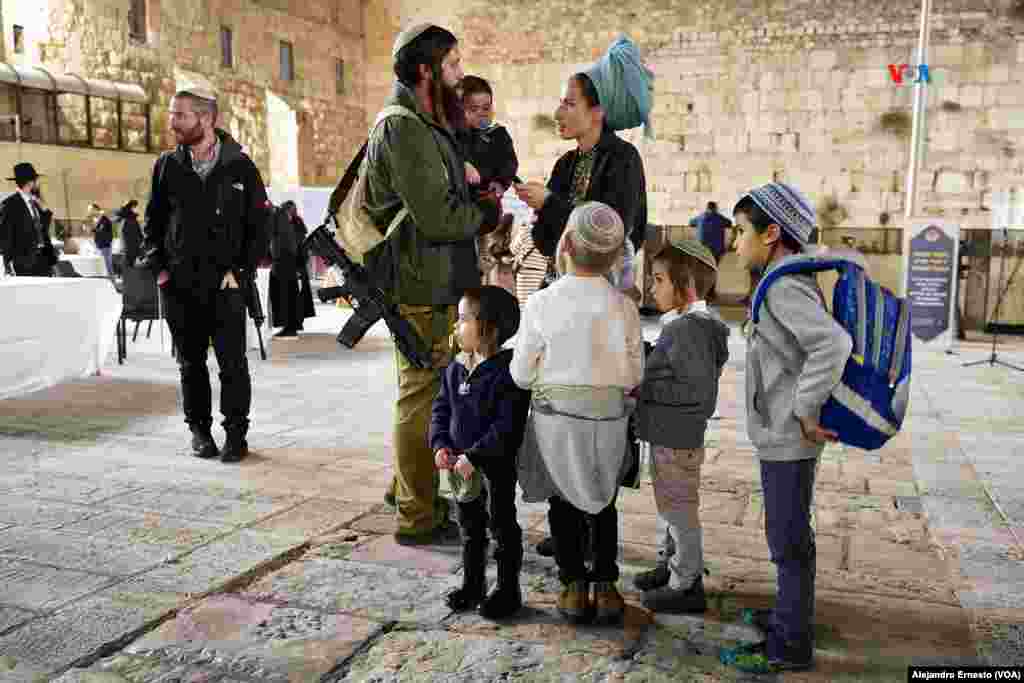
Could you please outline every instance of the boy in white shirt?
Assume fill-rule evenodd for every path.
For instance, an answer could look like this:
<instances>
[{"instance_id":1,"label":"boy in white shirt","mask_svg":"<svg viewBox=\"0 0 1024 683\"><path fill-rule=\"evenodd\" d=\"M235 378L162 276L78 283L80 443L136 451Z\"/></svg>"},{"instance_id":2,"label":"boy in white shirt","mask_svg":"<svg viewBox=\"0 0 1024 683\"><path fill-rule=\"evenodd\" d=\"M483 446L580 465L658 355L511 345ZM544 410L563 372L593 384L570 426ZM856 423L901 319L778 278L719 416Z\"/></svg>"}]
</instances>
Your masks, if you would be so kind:
<instances>
[{"instance_id":1,"label":"boy in white shirt","mask_svg":"<svg viewBox=\"0 0 1024 683\"><path fill-rule=\"evenodd\" d=\"M626 424L633 405L627 395L642 379L643 348L640 320L636 305L610 284L605 276L620 258L624 244L624 226L614 209L598 202L587 202L573 210L556 252L556 261L566 274L547 288L537 292L526 301L510 369L515 384L534 393L519 463L520 484L527 502L549 501L549 523L555 542L555 556L564 588L558 600L558 609L570 622L619 622L625 605L615 585L619 577L616 495L626 467ZM588 522L593 529L593 569L588 571L585 563Z\"/></svg>"}]
</instances>

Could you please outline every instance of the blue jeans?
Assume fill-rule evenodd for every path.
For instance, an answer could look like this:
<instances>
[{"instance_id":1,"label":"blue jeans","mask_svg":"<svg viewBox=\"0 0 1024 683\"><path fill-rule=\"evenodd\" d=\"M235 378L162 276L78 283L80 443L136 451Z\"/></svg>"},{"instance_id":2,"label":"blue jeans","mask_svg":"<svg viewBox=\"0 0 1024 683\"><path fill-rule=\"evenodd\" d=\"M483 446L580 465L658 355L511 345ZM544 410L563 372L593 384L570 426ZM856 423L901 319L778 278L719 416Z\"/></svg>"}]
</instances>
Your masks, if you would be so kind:
<instances>
[{"instance_id":1,"label":"blue jeans","mask_svg":"<svg viewBox=\"0 0 1024 683\"><path fill-rule=\"evenodd\" d=\"M110 278L114 276L112 261L112 247L102 247L98 249L104 260L107 273Z\"/></svg>"},{"instance_id":2,"label":"blue jeans","mask_svg":"<svg viewBox=\"0 0 1024 683\"><path fill-rule=\"evenodd\" d=\"M786 643L804 647L813 642L813 622L816 564L816 546L810 522L817 462L816 458L789 462L760 462L765 514L765 529L772 562L777 566L777 590L775 607L772 614L773 627L768 636L768 655L781 657Z\"/></svg>"}]
</instances>

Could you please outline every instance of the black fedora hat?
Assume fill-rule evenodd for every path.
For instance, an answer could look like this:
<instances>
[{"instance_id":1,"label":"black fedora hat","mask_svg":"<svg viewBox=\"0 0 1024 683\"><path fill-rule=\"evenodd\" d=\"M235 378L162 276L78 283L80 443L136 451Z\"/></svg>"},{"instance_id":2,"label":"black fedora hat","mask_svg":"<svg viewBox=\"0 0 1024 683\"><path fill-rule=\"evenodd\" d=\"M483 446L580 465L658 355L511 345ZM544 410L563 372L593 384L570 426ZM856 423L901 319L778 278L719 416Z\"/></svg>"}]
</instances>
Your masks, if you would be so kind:
<instances>
[{"instance_id":1,"label":"black fedora hat","mask_svg":"<svg viewBox=\"0 0 1024 683\"><path fill-rule=\"evenodd\" d=\"M14 177L7 178L7 180L13 180L19 185L36 179L43 176L38 174L31 163L25 162L14 165Z\"/></svg>"}]
</instances>

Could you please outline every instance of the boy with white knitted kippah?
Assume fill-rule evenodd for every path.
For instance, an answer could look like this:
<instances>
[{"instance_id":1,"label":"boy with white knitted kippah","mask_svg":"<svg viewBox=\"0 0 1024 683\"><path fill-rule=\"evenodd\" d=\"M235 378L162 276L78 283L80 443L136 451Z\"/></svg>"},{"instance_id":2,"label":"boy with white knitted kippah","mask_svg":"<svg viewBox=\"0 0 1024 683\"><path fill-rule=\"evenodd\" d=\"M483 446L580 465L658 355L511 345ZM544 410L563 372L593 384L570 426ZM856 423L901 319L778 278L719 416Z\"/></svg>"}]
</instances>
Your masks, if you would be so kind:
<instances>
[{"instance_id":1,"label":"boy with white knitted kippah","mask_svg":"<svg viewBox=\"0 0 1024 683\"><path fill-rule=\"evenodd\" d=\"M549 501L549 524L554 539L555 555L563 588L557 609L571 622L614 622L621 619L625 605L615 585L619 577L616 495L626 467L626 428L633 401L626 395L641 382L643 357L641 326L637 306L609 283L605 276L621 257L625 236L621 219L613 208L598 202L588 202L573 209L555 253L561 278L529 298L525 306L509 372L519 387L532 390L532 402L519 463L519 479L525 502ZM588 572L585 561L589 523L593 531L593 568Z\"/></svg>"}]
</instances>

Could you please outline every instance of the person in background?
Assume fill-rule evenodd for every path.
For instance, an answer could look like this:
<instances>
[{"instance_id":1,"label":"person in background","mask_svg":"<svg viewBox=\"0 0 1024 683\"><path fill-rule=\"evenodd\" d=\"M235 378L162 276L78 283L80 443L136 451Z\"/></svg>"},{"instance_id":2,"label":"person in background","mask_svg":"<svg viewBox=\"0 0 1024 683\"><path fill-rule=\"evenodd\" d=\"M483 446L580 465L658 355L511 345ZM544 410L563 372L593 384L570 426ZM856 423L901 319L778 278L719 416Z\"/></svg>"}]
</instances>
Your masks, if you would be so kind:
<instances>
[{"instance_id":1,"label":"person in background","mask_svg":"<svg viewBox=\"0 0 1024 683\"><path fill-rule=\"evenodd\" d=\"M93 223L91 227L95 246L103 258L108 277L113 277L112 251L113 233L113 225L110 219L99 205L94 203L89 205L89 210Z\"/></svg>"},{"instance_id":2,"label":"person in background","mask_svg":"<svg viewBox=\"0 0 1024 683\"><path fill-rule=\"evenodd\" d=\"M15 165L14 176L7 179L15 182L17 190L0 203L0 253L4 255L5 267L9 273L21 276L50 276L59 258L49 236L49 228L53 214L43 206L38 180L41 176L36 171L31 163L23 162Z\"/></svg>"},{"instance_id":3,"label":"person in background","mask_svg":"<svg viewBox=\"0 0 1024 683\"><path fill-rule=\"evenodd\" d=\"M272 261L270 280L270 293L272 326L283 328L274 338L295 339L302 328L304 319L315 315L306 263L306 251L303 246L307 231L305 224L298 215L295 202L290 200L283 203L275 212L271 225L270 241Z\"/></svg>"},{"instance_id":4,"label":"person in background","mask_svg":"<svg viewBox=\"0 0 1024 683\"><path fill-rule=\"evenodd\" d=\"M133 267L138 257L142 236L141 228L136 211L138 200L132 199L115 213L115 219L121 222L121 235L125 269Z\"/></svg>"},{"instance_id":5,"label":"person in background","mask_svg":"<svg viewBox=\"0 0 1024 683\"><path fill-rule=\"evenodd\" d=\"M710 250L717 264L720 264L722 257L728 249L726 238L726 231L732 227L732 222L718 211L717 202L709 201L705 211L691 220L689 226L697 228L697 240ZM716 297L716 288L712 287L707 296L707 301L713 301Z\"/></svg>"},{"instance_id":6,"label":"person in background","mask_svg":"<svg viewBox=\"0 0 1024 683\"><path fill-rule=\"evenodd\" d=\"M270 203L258 168L234 138L216 126L218 117L217 94L211 87L198 83L178 91L171 100L169 125L178 143L175 151L162 154L154 165L142 248L142 264L155 274L165 302L166 318L174 340L181 379L185 420L192 434L192 455L201 458L219 457L222 463L237 463L249 455L247 437L252 396L252 381L246 354L246 287L258 262L267 251L266 228ZM212 339L220 371L220 405L226 437L219 451L212 437L212 399L207 357Z\"/></svg>"}]
</instances>

